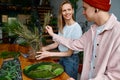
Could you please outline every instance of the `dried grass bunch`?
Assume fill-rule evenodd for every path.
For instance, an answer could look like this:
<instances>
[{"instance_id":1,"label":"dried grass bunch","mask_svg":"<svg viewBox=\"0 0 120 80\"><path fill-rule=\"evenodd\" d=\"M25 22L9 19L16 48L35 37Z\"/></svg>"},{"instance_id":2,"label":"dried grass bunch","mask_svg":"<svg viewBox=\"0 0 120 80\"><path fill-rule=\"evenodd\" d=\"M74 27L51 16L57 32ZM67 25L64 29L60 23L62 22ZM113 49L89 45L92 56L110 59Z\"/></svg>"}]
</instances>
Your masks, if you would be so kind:
<instances>
[{"instance_id":1,"label":"dried grass bunch","mask_svg":"<svg viewBox=\"0 0 120 80\"><path fill-rule=\"evenodd\" d=\"M49 25L50 21L50 20L52 16L49 11L48 13L44 13L44 22L43 27L44 29L46 25Z\"/></svg>"},{"instance_id":2,"label":"dried grass bunch","mask_svg":"<svg viewBox=\"0 0 120 80\"><path fill-rule=\"evenodd\" d=\"M40 35L39 30L38 28L34 26L33 29L34 30L30 30L26 25L24 25L18 21L11 21L11 23L7 23L3 25L6 26L2 29L5 31L9 33L9 34L16 35L19 37L17 38L24 39L25 43L27 43L27 45L28 45L36 51L40 49L42 47L40 46L42 43L41 39L42 35Z\"/></svg>"},{"instance_id":3,"label":"dried grass bunch","mask_svg":"<svg viewBox=\"0 0 120 80\"><path fill-rule=\"evenodd\" d=\"M37 27L35 27L33 28L33 32L29 29L28 28L28 27L22 24L19 25L21 26L17 28L19 29L14 29L14 33L18 35L19 37L24 38L29 45L36 51L40 50L42 43L41 39L42 35L39 34L39 31Z\"/></svg>"},{"instance_id":4,"label":"dried grass bunch","mask_svg":"<svg viewBox=\"0 0 120 80\"><path fill-rule=\"evenodd\" d=\"M17 20L13 20L13 21L10 22L12 23L5 23L3 29L5 31L8 33L12 34L13 35L17 35L17 37L24 39L27 44L36 52L36 51L40 50L40 49L42 45L42 34L43 32L40 33L39 30L39 28L35 26L32 26L32 31L31 28L30 30L28 26L24 25L18 21ZM44 23L42 27L42 29L44 29L46 25L48 25L50 21L51 15L49 12L47 13L45 13L44 16ZM45 30L41 30L43 31Z\"/></svg>"}]
</instances>

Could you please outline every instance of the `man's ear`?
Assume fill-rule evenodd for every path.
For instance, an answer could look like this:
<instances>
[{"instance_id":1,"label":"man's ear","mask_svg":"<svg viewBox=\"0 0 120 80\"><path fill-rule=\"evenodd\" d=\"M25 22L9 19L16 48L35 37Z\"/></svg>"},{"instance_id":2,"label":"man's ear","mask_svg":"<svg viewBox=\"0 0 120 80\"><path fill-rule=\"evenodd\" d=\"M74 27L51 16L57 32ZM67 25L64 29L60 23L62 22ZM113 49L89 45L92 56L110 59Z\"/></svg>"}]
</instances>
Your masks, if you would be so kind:
<instances>
[{"instance_id":1,"label":"man's ear","mask_svg":"<svg viewBox=\"0 0 120 80\"><path fill-rule=\"evenodd\" d=\"M100 10L97 9L95 9L95 13L96 13Z\"/></svg>"}]
</instances>

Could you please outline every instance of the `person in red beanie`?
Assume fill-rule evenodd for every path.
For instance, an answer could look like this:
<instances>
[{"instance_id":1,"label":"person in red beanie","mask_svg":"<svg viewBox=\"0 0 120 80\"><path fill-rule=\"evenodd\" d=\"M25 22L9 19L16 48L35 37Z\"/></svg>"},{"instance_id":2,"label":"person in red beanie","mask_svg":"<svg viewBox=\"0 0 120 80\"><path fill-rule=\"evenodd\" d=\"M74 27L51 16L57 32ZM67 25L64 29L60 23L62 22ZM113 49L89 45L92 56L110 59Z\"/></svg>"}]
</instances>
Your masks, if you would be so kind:
<instances>
[{"instance_id":1,"label":"person in red beanie","mask_svg":"<svg viewBox=\"0 0 120 80\"><path fill-rule=\"evenodd\" d=\"M86 32L78 39L68 39L58 35L54 33L53 32L52 28L50 26L46 26L46 29L48 33L52 36L54 41L58 42L60 44L64 45L69 48L73 50L75 50L84 51L83 66L83 67L80 80L120 80L120 22L118 21L116 16L112 13L110 14L109 12L111 4L111 1L109 0L83 0L83 13L88 21L93 22L95 22L94 23L87 32ZM67 80L74 80L76 79L71 78Z\"/></svg>"}]
</instances>

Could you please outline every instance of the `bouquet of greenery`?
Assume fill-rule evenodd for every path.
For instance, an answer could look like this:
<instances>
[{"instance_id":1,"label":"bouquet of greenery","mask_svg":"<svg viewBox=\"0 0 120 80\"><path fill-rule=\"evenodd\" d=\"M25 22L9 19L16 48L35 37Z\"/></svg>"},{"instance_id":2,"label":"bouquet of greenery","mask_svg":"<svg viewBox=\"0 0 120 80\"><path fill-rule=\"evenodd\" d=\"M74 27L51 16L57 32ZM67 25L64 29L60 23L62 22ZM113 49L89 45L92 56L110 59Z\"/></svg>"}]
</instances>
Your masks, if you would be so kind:
<instances>
[{"instance_id":1,"label":"bouquet of greenery","mask_svg":"<svg viewBox=\"0 0 120 80\"><path fill-rule=\"evenodd\" d=\"M12 23L5 23L3 29L5 31L13 35L17 35L18 38L22 40L23 38L25 42L29 47L30 45L32 52L30 53L34 53L39 50L40 50L40 49L42 45L42 34L43 32L40 33L39 28L35 26L34 27L33 25L31 30L28 26L24 25L18 21L17 20L13 20L13 21L10 22ZM43 29L44 29L45 26L49 24L50 18L50 13L46 13L44 17L44 22L42 30Z\"/></svg>"},{"instance_id":2,"label":"bouquet of greenery","mask_svg":"<svg viewBox=\"0 0 120 80\"><path fill-rule=\"evenodd\" d=\"M41 39L42 35L40 35L38 28L34 26L32 31L25 25L24 25L17 21L13 21L10 23L6 23L4 28L2 29L5 29L6 32L9 32L9 34L15 35L19 36L17 37L22 39L23 38L27 44L35 50L39 50L40 48L40 44L42 44Z\"/></svg>"},{"instance_id":3,"label":"bouquet of greenery","mask_svg":"<svg viewBox=\"0 0 120 80\"><path fill-rule=\"evenodd\" d=\"M23 40L24 38L24 43L27 43L25 44L31 48L29 49L33 51L31 53L34 53L35 56L35 52L39 50L40 50L42 44L41 37L42 39L42 35L40 33L38 28L34 26L33 29L34 30L30 30L27 26L22 24L18 21L13 21L10 23L5 23L3 29L4 31L8 32L8 33L13 35L17 35L17 37L20 41L20 39ZM21 43L20 43L18 44L23 44ZM30 54L32 55L34 54Z\"/></svg>"}]
</instances>

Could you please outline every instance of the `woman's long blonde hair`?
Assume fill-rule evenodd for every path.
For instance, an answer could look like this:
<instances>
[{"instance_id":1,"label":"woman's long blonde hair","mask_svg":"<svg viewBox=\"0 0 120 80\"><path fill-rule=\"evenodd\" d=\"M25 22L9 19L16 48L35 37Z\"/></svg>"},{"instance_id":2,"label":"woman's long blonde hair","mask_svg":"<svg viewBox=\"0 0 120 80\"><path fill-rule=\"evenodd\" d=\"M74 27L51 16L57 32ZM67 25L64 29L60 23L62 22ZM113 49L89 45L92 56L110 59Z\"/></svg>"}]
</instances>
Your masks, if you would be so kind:
<instances>
[{"instance_id":1,"label":"woman's long blonde hair","mask_svg":"<svg viewBox=\"0 0 120 80\"><path fill-rule=\"evenodd\" d=\"M70 4L71 5L73 10L74 10L73 6L69 0L66 0L62 2L59 8L58 20L58 24L59 32L63 33L61 32L63 32L63 28L65 25L65 21L62 15L62 8L64 4ZM73 14L73 18L74 20L74 16Z\"/></svg>"}]
</instances>

